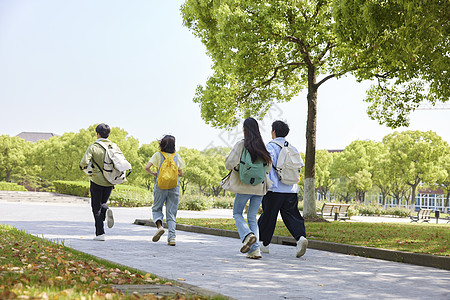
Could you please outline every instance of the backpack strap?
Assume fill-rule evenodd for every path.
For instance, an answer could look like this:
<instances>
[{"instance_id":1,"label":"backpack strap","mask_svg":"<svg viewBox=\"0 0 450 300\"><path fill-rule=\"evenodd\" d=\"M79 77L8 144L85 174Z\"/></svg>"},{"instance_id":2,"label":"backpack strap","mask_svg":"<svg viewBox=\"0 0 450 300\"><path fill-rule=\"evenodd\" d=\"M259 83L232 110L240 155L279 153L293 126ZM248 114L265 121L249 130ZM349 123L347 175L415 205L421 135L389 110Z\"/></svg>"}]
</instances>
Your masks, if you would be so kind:
<instances>
[{"instance_id":1,"label":"backpack strap","mask_svg":"<svg viewBox=\"0 0 450 300\"><path fill-rule=\"evenodd\" d=\"M284 144L284 145L278 141L273 140L270 142L268 143L272 143L275 144L282 148L284 147L288 147L289 145L289 144L286 140Z\"/></svg>"},{"instance_id":2,"label":"backpack strap","mask_svg":"<svg viewBox=\"0 0 450 300\"><path fill-rule=\"evenodd\" d=\"M169 158L174 160L175 164L176 163L175 158L176 152L172 153L172 154L164 152L164 153L161 151L158 152L161 154L162 158L160 164L160 166L158 167L160 168L162 164L165 161L163 160L169 159ZM159 171L159 170L158 168L158 173Z\"/></svg>"},{"instance_id":3,"label":"backpack strap","mask_svg":"<svg viewBox=\"0 0 450 300\"><path fill-rule=\"evenodd\" d=\"M273 140L268 143L272 143L277 145L282 149L283 147L287 147L289 146L289 143L285 140L284 146L283 145L281 142L274 140ZM273 164L272 163L272 167L276 172L277 170L277 169L275 165Z\"/></svg>"},{"instance_id":4,"label":"backpack strap","mask_svg":"<svg viewBox=\"0 0 450 300\"><path fill-rule=\"evenodd\" d=\"M105 149L106 152L107 148L106 144L101 141L96 141L95 143L94 141L94 145L96 143L100 145L101 147ZM93 163L99 168L99 170L103 172L104 171L94 159L92 159ZM106 156L106 153L105 154Z\"/></svg>"}]
</instances>

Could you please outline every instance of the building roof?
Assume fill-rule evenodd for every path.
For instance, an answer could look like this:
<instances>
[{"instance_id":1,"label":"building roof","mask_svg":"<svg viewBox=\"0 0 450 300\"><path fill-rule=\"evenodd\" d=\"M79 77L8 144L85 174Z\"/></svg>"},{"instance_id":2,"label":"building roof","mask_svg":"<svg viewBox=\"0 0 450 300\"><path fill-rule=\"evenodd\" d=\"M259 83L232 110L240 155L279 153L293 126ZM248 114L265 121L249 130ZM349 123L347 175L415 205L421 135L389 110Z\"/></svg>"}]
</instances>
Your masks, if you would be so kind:
<instances>
[{"instance_id":1,"label":"building roof","mask_svg":"<svg viewBox=\"0 0 450 300\"><path fill-rule=\"evenodd\" d=\"M57 135L53 133L35 132L22 132L16 136L22 138L26 141L36 142L40 140L47 140L51 137L53 136L57 136Z\"/></svg>"}]
</instances>

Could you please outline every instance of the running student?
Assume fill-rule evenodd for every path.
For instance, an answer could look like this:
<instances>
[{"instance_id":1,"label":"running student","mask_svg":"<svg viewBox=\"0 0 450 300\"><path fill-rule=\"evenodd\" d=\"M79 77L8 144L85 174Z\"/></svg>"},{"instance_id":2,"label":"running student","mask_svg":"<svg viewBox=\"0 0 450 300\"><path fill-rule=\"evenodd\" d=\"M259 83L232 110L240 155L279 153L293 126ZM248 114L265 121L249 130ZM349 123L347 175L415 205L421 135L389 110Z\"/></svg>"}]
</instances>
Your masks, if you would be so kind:
<instances>
[{"instance_id":1,"label":"running student","mask_svg":"<svg viewBox=\"0 0 450 300\"><path fill-rule=\"evenodd\" d=\"M267 174L271 168L271 160L269 152L267 150L261 137L258 124L256 120L252 118L247 118L243 124L244 139L236 143L226 159L225 164L226 169L231 171L228 177L223 182L222 187L236 194L233 206L233 216L242 244L240 251L247 254L247 258L257 259L262 257L259 246L258 239L259 232L256 217L258 211L261 204L262 198L266 193L270 184ZM242 172L248 165L254 165L258 174L247 177ZM247 223L244 218L243 211L248 201ZM246 161L245 166L241 161ZM248 182L244 184L243 180Z\"/></svg>"},{"instance_id":2,"label":"running student","mask_svg":"<svg viewBox=\"0 0 450 300\"><path fill-rule=\"evenodd\" d=\"M157 242L164 233L163 223L164 215L162 211L164 203L166 206L166 217L168 229L168 245L172 246L176 246L176 236L175 232L176 224L176 218L179 202L179 192L178 177L183 175L183 161L179 155L175 150L175 137L166 134L159 142L160 151L155 153L145 167L145 170L150 174L155 177L154 194L154 202L152 208L153 221L155 222L157 229L152 239L153 242ZM156 172L151 170L151 166L155 166Z\"/></svg>"},{"instance_id":3,"label":"running student","mask_svg":"<svg viewBox=\"0 0 450 300\"><path fill-rule=\"evenodd\" d=\"M113 212L108 207L107 202L114 187L105 177L102 170L104 166L104 162L106 151L98 142L101 142L109 147L113 143L108 139L110 132L110 128L107 124L101 123L96 127L97 141L88 147L79 165L80 169L84 170L90 165L92 165L92 173L90 183L91 205L95 223L96 235L93 239L97 241L105 241L104 222L106 218L108 228L112 228L114 224Z\"/></svg>"},{"instance_id":4,"label":"running student","mask_svg":"<svg viewBox=\"0 0 450 300\"><path fill-rule=\"evenodd\" d=\"M298 258L304 255L309 241L306 239L305 222L298 209L298 192L299 188L297 183L293 184L286 184L281 181L274 167L269 172L269 177L273 184L270 189L264 197L262 201L263 212L258 221L261 245L261 251L264 253L269 253L269 247L276 225L278 214L280 213L286 227L297 242L296 247L296 257ZM282 147L289 145L285 138L289 132L289 127L284 121L275 121L272 125L272 136L273 140L267 144L267 148L270 153L274 166L276 166ZM304 165L298 152L294 147L291 146L297 154L302 166Z\"/></svg>"}]
</instances>

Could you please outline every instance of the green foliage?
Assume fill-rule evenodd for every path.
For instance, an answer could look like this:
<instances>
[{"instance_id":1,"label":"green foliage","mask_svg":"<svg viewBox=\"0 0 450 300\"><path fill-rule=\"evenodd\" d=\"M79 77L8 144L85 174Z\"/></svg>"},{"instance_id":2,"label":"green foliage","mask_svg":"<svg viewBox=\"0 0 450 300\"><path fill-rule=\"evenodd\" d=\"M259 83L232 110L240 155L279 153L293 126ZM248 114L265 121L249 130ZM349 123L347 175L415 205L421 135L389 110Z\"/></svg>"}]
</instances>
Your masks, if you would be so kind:
<instances>
[{"instance_id":1,"label":"green foliage","mask_svg":"<svg viewBox=\"0 0 450 300\"><path fill-rule=\"evenodd\" d=\"M5 191L27 191L24 186L16 184L17 183L1 182L0 183L0 190Z\"/></svg>"},{"instance_id":2,"label":"green foliage","mask_svg":"<svg viewBox=\"0 0 450 300\"><path fill-rule=\"evenodd\" d=\"M32 142L26 142L22 138L18 137L11 137L7 135L0 135L0 180L10 181L11 176L15 176L26 173L27 159L32 146Z\"/></svg>"},{"instance_id":3,"label":"green foliage","mask_svg":"<svg viewBox=\"0 0 450 300\"><path fill-rule=\"evenodd\" d=\"M228 209L232 209L233 207L234 201L234 197L214 197L213 199L213 203L212 207L215 208Z\"/></svg>"},{"instance_id":4,"label":"green foliage","mask_svg":"<svg viewBox=\"0 0 450 300\"><path fill-rule=\"evenodd\" d=\"M119 187L114 189L110 197L110 201L109 202L111 206L124 207L148 207L153 205L153 193L145 189L129 186L117 186Z\"/></svg>"},{"instance_id":5,"label":"green foliage","mask_svg":"<svg viewBox=\"0 0 450 300\"><path fill-rule=\"evenodd\" d=\"M191 210L196 211L207 210L211 208L213 204L213 199L210 197L202 195L181 195L179 201L179 205L178 209L181 210Z\"/></svg>"},{"instance_id":6,"label":"green foliage","mask_svg":"<svg viewBox=\"0 0 450 300\"><path fill-rule=\"evenodd\" d=\"M416 188L421 183L426 184L430 184L437 181L445 172L439 164L439 159L448 152L449 147L447 143L435 133L431 131L426 132L416 131L406 131L402 132L395 132L384 137L383 142L386 146L390 155L390 160L392 168L396 168L396 173L401 174L403 183L411 187L411 199L415 199Z\"/></svg>"},{"instance_id":7,"label":"green foliage","mask_svg":"<svg viewBox=\"0 0 450 300\"><path fill-rule=\"evenodd\" d=\"M90 186L89 182L85 181L86 182L78 181L63 181L57 180L59 181L53 181L56 193L57 193L76 196L83 197L89 197L90 195Z\"/></svg>"},{"instance_id":8,"label":"green foliage","mask_svg":"<svg viewBox=\"0 0 450 300\"><path fill-rule=\"evenodd\" d=\"M348 63L355 66L355 74L359 80L374 78L379 79L368 92L367 102L371 103L368 112L370 117L390 127L408 126L409 122L408 115L425 100L435 103L439 101L446 102L450 96L449 81L450 56L448 57L450 25L450 2L445 0L429 1L415 0L405 1L401 0L383 1L361 0L336 0L334 11L336 33L339 41L348 45L354 52L354 56L348 58Z\"/></svg>"},{"instance_id":9,"label":"green foliage","mask_svg":"<svg viewBox=\"0 0 450 300\"><path fill-rule=\"evenodd\" d=\"M238 124L240 119L251 116L261 119L273 103L289 101L301 90L307 87L308 77L308 67L312 67L320 75L339 68L332 49L340 46L334 42L333 25L330 6L327 1L323 2L308 1L304 3L273 0L269 1L231 1L189 0L182 6L183 24L201 39L213 61L214 74L208 79L205 87L198 86L194 101L200 104L203 119L215 127L230 127Z\"/></svg>"}]
</instances>

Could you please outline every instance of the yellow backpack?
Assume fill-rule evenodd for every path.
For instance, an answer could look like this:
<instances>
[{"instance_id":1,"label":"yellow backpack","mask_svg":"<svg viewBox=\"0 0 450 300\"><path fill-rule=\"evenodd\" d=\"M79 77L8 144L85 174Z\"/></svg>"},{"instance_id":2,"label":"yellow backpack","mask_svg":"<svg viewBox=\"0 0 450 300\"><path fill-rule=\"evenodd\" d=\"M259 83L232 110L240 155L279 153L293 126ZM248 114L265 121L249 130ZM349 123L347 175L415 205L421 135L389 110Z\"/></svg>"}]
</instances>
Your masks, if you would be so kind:
<instances>
[{"instance_id":1,"label":"yellow backpack","mask_svg":"<svg viewBox=\"0 0 450 300\"><path fill-rule=\"evenodd\" d=\"M164 152L160 152L164 159L162 162L158 171L157 181L159 189L170 189L175 188L178 184L178 169L174 159L176 153L169 154Z\"/></svg>"}]
</instances>

